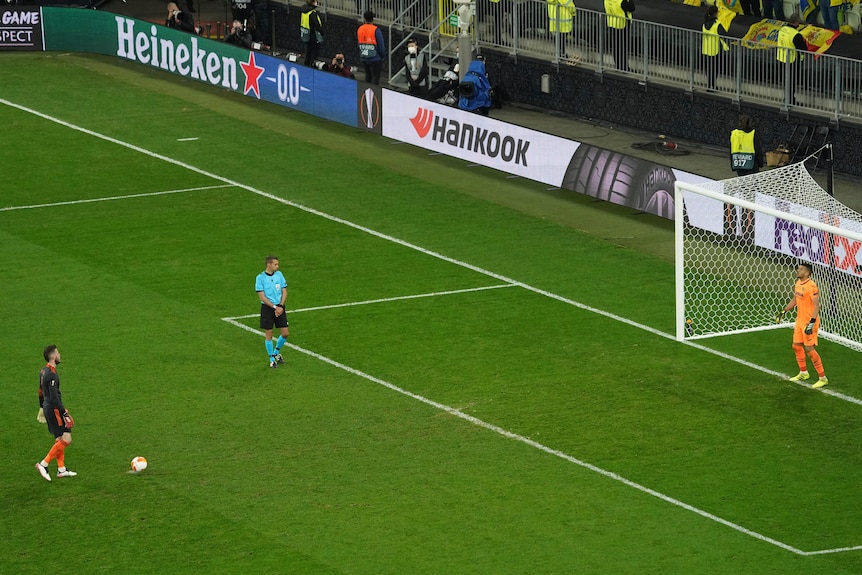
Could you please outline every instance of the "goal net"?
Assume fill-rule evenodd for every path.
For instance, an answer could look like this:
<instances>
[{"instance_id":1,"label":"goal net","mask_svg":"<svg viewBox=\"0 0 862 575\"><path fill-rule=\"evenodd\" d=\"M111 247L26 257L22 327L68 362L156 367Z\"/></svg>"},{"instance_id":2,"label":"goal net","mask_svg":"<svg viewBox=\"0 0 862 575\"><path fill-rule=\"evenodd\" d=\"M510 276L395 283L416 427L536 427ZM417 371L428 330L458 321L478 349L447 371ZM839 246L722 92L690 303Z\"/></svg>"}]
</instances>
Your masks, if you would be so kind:
<instances>
[{"instance_id":1,"label":"goal net","mask_svg":"<svg viewBox=\"0 0 862 575\"><path fill-rule=\"evenodd\" d=\"M775 314L791 299L797 266L801 263L810 263L820 292L821 314L820 336L862 352L862 215L835 200L814 180L801 162L765 172L727 180L706 182L695 185L677 181L675 185L676 303L676 336L678 340L709 337L792 326L793 311L782 325L775 325Z\"/></svg>"}]
</instances>

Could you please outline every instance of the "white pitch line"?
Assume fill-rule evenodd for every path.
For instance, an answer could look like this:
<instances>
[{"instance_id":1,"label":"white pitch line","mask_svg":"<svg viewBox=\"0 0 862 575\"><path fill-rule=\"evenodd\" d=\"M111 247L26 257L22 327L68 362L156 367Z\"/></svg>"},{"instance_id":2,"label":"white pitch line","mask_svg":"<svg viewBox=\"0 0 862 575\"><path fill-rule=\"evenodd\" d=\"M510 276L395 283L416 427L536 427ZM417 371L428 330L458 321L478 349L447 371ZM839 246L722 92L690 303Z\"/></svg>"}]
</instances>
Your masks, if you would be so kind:
<instances>
[{"instance_id":1,"label":"white pitch line","mask_svg":"<svg viewBox=\"0 0 862 575\"><path fill-rule=\"evenodd\" d=\"M805 552L806 555L816 555L833 554L837 553L862 550L862 545L858 546L855 546L839 548L819 550L815 551Z\"/></svg>"},{"instance_id":2,"label":"white pitch line","mask_svg":"<svg viewBox=\"0 0 862 575\"><path fill-rule=\"evenodd\" d=\"M0 208L0 212L7 211L30 209L72 205L117 200L175 194L197 191L234 187L231 183L218 185L181 189L116 196L85 199L73 200L69 201L29 205L4 207Z\"/></svg>"},{"instance_id":3,"label":"white pitch line","mask_svg":"<svg viewBox=\"0 0 862 575\"><path fill-rule=\"evenodd\" d=\"M257 195L349 227L373 236L402 246L430 256L522 288L580 309L594 313L672 341L677 341L673 335L623 317L530 285L466 262L456 259L322 211L280 197L192 165L92 130L71 123L16 103L0 98L0 103L46 120L138 152L151 157L245 190ZM790 376L713 349L688 341L678 342L787 381ZM862 405L862 400L821 388L817 390L836 398L856 404ZM806 387L810 386L801 382L795 382Z\"/></svg>"},{"instance_id":4,"label":"white pitch line","mask_svg":"<svg viewBox=\"0 0 862 575\"><path fill-rule=\"evenodd\" d=\"M808 555L809 553L770 537L761 534L628 479L616 473L609 471L523 436L477 418L457 409L417 394L313 351L286 342L284 346L372 382L466 421L481 428L491 431L509 439L517 441L606 477L671 504L696 514L764 542L768 543L799 555ZM264 332L241 323L230 317L220 318L225 322L262 337Z\"/></svg>"},{"instance_id":5,"label":"white pitch line","mask_svg":"<svg viewBox=\"0 0 862 575\"><path fill-rule=\"evenodd\" d=\"M351 302L288 310L287 313L294 314L304 312L315 311L339 308L365 305L423 298L458 294L498 289L516 287L513 283L496 285L445 291L434 292L377 299ZM259 313L240 316L236 316L223 319L245 319L259 316Z\"/></svg>"},{"instance_id":6,"label":"white pitch line","mask_svg":"<svg viewBox=\"0 0 862 575\"><path fill-rule=\"evenodd\" d=\"M182 142L196 141L200 138L196 137L189 137L187 138L179 138L175 141Z\"/></svg>"}]
</instances>

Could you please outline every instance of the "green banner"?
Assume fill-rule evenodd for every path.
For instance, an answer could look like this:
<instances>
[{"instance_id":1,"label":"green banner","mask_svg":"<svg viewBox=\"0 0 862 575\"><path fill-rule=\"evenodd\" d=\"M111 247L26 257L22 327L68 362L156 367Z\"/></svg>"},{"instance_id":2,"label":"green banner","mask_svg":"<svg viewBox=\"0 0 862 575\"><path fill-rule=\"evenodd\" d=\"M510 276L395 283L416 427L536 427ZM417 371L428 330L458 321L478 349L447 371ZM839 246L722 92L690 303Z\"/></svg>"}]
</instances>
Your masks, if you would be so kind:
<instances>
[{"instance_id":1,"label":"green banner","mask_svg":"<svg viewBox=\"0 0 862 575\"><path fill-rule=\"evenodd\" d=\"M114 56L235 91L247 92L244 75L241 66L249 57L249 51L230 45L214 41L148 22L106 12L45 7L43 11L43 23L45 38L45 49L51 51L88 52Z\"/></svg>"}]
</instances>

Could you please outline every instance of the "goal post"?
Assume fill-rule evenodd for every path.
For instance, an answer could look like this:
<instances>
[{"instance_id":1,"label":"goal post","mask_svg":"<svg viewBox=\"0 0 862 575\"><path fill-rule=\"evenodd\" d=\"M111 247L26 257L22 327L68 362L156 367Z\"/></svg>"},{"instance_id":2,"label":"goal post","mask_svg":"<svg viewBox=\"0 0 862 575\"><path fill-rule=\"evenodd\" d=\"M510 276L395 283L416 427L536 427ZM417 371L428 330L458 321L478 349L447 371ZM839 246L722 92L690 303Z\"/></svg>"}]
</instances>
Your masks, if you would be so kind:
<instances>
[{"instance_id":1,"label":"goal post","mask_svg":"<svg viewBox=\"0 0 862 575\"><path fill-rule=\"evenodd\" d=\"M762 173L719 181L707 181L697 184L676 181L675 186L675 246L676 336L679 341L793 326L793 316L781 324L775 324L775 315L791 299L796 267L802 263L810 263L820 292L821 312L820 337L862 352L862 216L833 198L818 185L801 162Z\"/></svg>"}]
</instances>

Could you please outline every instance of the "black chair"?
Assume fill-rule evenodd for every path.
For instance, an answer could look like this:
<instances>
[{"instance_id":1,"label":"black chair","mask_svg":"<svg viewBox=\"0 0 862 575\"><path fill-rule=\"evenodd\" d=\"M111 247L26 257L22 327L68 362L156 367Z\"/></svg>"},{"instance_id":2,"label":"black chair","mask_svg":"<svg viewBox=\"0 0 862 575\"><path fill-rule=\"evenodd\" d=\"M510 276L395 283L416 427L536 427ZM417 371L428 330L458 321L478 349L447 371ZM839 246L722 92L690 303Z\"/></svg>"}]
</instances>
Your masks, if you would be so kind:
<instances>
[{"instance_id":1,"label":"black chair","mask_svg":"<svg viewBox=\"0 0 862 575\"><path fill-rule=\"evenodd\" d=\"M809 140L804 157L813 156L807 165L816 172L820 167L825 167L824 152L823 148L829 142L830 130L829 126L817 126L814 130Z\"/></svg>"},{"instance_id":2,"label":"black chair","mask_svg":"<svg viewBox=\"0 0 862 575\"><path fill-rule=\"evenodd\" d=\"M787 148L789 151L791 163L799 162L807 157L808 144L811 138L810 130L807 125L797 124L794 128L790 138L787 143Z\"/></svg>"}]
</instances>

